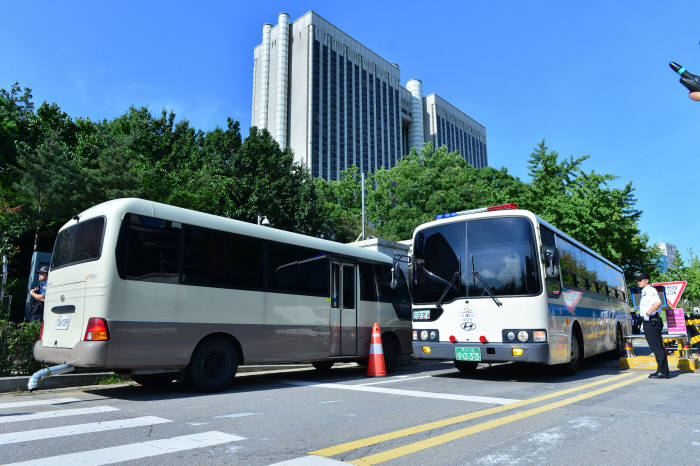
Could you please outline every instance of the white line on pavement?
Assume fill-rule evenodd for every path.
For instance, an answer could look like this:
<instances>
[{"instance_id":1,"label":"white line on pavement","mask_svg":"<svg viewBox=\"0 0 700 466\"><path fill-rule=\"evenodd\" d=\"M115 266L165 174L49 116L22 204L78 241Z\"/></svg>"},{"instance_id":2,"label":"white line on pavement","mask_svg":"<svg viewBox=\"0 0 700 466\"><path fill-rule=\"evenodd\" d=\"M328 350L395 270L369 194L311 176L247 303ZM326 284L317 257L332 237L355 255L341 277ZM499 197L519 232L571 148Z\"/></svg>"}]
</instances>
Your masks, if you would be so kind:
<instances>
[{"instance_id":1,"label":"white line on pavement","mask_svg":"<svg viewBox=\"0 0 700 466\"><path fill-rule=\"evenodd\" d=\"M384 380L376 382L365 383L359 384L357 385L366 386L389 383L395 382L399 382L408 380L412 380L433 377L429 375L428 376L424 376L410 377L400 376L403 378L393 378L388 380Z\"/></svg>"},{"instance_id":2,"label":"white line on pavement","mask_svg":"<svg viewBox=\"0 0 700 466\"><path fill-rule=\"evenodd\" d=\"M20 402L8 403L4 403L0 404L0 409L7 409L24 407L46 405L62 404L80 401L82 400L75 398L59 398L57 399L51 399L39 400Z\"/></svg>"},{"instance_id":3,"label":"white line on pavement","mask_svg":"<svg viewBox=\"0 0 700 466\"><path fill-rule=\"evenodd\" d=\"M217 431L201 433L159 440L148 441L75 453L43 458L19 463L13 463L14 466L21 465L47 465L76 466L99 465L135 460L170 453L212 446L241 440L245 438Z\"/></svg>"},{"instance_id":4,"label":"white line on pavement","mask_svg":"<svg viewBox=\"0 0 700 466\"><path fill-rule=\"evenodd\" d=\"M238 413L223 415L215 416L215 418L234 418L243 417L260 414L261 413L253 413L246 412L242 413Z\"/></svg>"},{"instance_id":5,"label":"white line on pavement","mask_svg":"<svg viewBox=\"0 0 700 466\"><path fill-rule=\"evenodd\" d=\"M97 406L94 407L49 411L26 414L21 414L4 416L0 416L0 423L18 422L34 420L40 419L55 418L88 414L104 413L114 411L118 411L118 408L107 406Z\"/></svg>"},{"instance_id":6,"label":"white line on pavement","mask_svg":"<svg viewBox=\"0 0 700 466\"><path fill-rule=\"evenodd\" d=\"M410 390L395 389L358 385L351 385L335 383L318 383L302 381L289 381L288 384L298 386L308 386L322 388L327 388L369 392L426 398L442 399L494 404L507 404L521 400L516 399L463 395L448 394Z\"/></svg>"},{"instance_id":7,"label":"white line on pavement","mask_svg":"<svg viewBox=\"0 0 700 466\"><path fill-rule=\"evenodd\" d=\"M270 466L319 466L326 465L345 464L345 463L328 458L312 455L306 455L308 456L301 457L280 462L269 465Z\"/></svg>"},{"instance_id":8,"label":"white line on pavement","mask_svg":"<svg viewBox=\"0 0 700 466\"><path fill-rule=\"evenodd\" d=\"M126 428L145 426L171 422L170 420L152 416L102 422L98 422L66 426L31 430L11 433L0 434L0 445L67 436Z\"/></svg>"}]
</instances>

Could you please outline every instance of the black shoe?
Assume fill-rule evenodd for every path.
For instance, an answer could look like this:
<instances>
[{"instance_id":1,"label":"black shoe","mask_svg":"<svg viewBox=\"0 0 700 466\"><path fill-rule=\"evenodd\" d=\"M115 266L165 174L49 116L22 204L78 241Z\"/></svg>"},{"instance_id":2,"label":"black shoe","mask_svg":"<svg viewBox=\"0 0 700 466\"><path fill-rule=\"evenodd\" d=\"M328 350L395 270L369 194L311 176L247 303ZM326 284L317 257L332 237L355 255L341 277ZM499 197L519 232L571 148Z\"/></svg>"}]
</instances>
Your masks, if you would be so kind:
<instances>
[{"instance_id":1,"label":"black shoe","mask_svg":"<svg viewBox=\"0 0 700 466\"><path fill-rule=\"evenodd\" d=\"M651 374L650 373L649 378L669 378L669 374L659 373L661 372L657 372L655 373Z\"/></svg>"}]
</instances>

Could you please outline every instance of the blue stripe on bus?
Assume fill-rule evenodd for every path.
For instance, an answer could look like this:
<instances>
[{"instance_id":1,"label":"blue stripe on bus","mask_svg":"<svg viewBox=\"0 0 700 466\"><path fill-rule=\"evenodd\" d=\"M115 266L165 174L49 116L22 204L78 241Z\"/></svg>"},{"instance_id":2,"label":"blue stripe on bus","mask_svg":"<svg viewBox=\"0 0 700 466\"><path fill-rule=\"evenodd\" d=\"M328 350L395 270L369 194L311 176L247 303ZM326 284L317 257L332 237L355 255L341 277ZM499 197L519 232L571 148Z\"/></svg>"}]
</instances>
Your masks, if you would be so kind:
<instances>
[{"instance_id":1,"label":"blue stripe on bus","mask_svg":"<svg viewBox=\"0 0 700 466\"><path fill-rule=\"evenodd\" d=\"M578 306L573 310L566 309L566 306L549 304L548 306L550 315L555 316L570 316L590 318L600 318L609 317L611 311L615 311L615 319L627 319L629 318L626 313L621 313L615 310L603 310Z\"/></svg>"}]
</instances>

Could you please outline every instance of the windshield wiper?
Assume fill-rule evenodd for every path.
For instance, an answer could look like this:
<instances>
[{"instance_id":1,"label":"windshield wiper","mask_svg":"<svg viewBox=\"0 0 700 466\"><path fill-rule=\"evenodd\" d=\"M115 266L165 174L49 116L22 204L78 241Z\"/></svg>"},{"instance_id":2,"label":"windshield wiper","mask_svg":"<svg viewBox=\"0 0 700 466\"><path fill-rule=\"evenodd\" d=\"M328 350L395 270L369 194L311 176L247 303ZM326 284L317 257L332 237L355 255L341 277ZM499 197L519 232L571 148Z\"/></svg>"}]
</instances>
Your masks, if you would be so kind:
<instances>
[{"instance_id":1,"label":"windshield wiper","mask_svg":"<svg viewBox=\"0 0 700 466\"><path fill-rule=\"evenodd\" d=\"M473 276L477 278L483 286L493 300L497 306L502 306L502 302L497 299L494 293L481 276L476 270L474 263L474 259L472 255L472 270Z\"/></svg>"},{"instance_id":2,"label":"windshield wiper","mask_svg":"<svg viewBox=\"0 0 700 466\"><path fill-rule=\"evenodd\" d=\"M454 284L456 279L461 276L461 258L459 258L458 269L453 275L447 286L438 300L436 304L436 308L441 308L442 303L451 289Z\"/></svg>"},{"instance_id":3,"label":"windshield wiper","mask_svg":"<svg viewBox=\"0 0 700 466\"><path fill-rule=\"evenodd\" d=\"M435 279L442 282L447 284L445 289L439 298L436 304L436 308L441 308L441 304L454 284L457 278L461 276L461 259L460 257L457 271L453 275L449 281L448 281L428 270L427 268L423 267L423 271L430 276Z\"/></svg>"}]
</instances>

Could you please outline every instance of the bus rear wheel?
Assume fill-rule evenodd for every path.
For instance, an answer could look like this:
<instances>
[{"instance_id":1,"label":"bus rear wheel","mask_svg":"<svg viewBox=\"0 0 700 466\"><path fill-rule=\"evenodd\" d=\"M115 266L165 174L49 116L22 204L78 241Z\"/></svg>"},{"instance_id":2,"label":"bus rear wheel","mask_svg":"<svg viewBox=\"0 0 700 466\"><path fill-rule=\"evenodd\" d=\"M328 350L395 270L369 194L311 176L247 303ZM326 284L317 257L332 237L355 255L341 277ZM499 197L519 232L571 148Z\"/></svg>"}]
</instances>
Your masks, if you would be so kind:
<instances>
[{"instance_id":1,"label":"bus rear wheel","mask_svg":"<svg viewBox=\"0 0 700 466\"><path fill-rule=\"evenodd\" d=\"M236 349L223 337L210 337L199 344L193 353L190 362L185 371L185 382L195 391L207 393L225 390L230 386L236 373L239 359Z\"/></svg>"},{"instance_id":2,"label":"bus rear wheel","mask_svg":"<svg viewBox=\"0 0 700 466\"><path fill-rule=\"evenodd\" d=\"M472 375L476 371L478 364L477 362L467 361L454 361L455 366L459 371L463 375Z\"/></svg>"}]
</instances>

